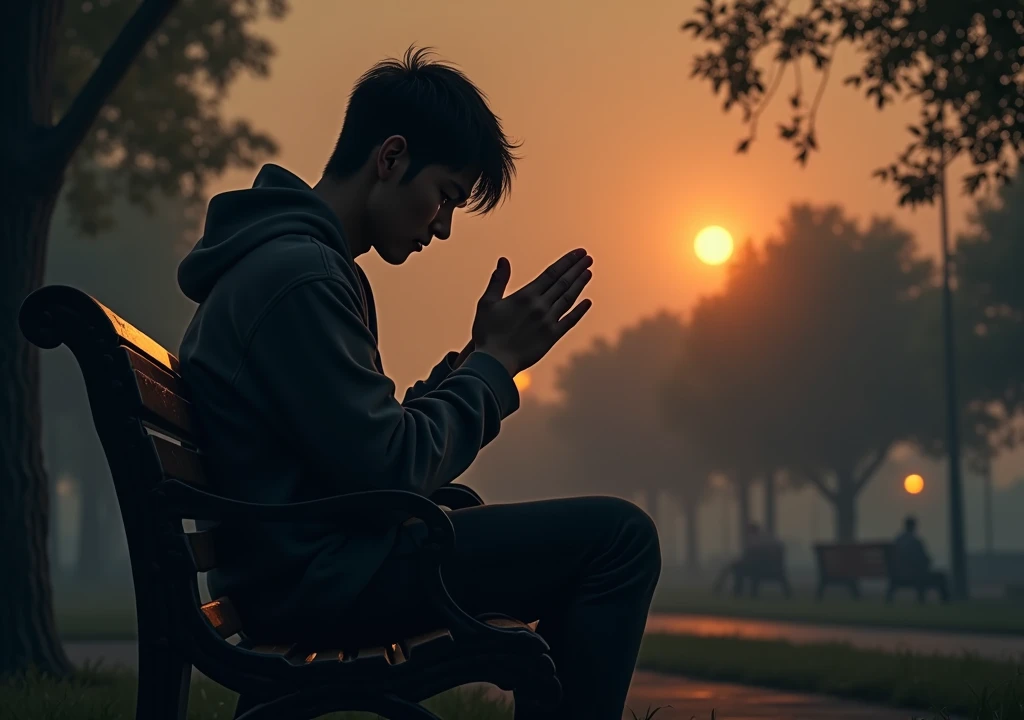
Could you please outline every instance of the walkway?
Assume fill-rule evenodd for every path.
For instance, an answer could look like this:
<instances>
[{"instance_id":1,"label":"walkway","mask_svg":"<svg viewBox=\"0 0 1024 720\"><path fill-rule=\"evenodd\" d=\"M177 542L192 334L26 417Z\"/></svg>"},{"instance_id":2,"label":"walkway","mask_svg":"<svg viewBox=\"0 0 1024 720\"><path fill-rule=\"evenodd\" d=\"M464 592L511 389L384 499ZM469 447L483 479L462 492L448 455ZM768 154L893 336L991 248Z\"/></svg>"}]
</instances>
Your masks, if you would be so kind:
<instances>
[{"instance_id":1,"label":"walkway","mask_svg":"<svg viewBox=\"0 0 1024 720\"><path fill-rule=\"evenodd\" d=\"M954 633L938 631L818 625L771 620L732 618L679 614L652 614L647 625L648 632L705 636L735 636L752 639L783 640L799 644L826 643L845 643L862 649L879 649L892 652L911 651L921 654L961 655L965 652L996 660L1011 659L1024 659L1024 636Z\"/></svg>"}]
</instances>

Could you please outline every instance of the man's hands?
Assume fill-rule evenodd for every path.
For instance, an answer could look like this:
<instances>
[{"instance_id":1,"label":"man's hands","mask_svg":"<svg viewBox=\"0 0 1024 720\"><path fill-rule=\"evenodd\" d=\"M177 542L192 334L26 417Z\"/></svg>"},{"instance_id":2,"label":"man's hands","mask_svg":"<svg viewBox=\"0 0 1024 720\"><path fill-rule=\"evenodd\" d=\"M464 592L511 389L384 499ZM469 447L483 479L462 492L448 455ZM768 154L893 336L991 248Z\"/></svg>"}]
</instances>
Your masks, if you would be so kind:
<instances>
[{"instance_id":1,"label":"man's hands","mask_svg":"<svg viewBox=\"0 0 1024 720\"><path fill-rule=\"evenodd\" d=\"M452 366L453 370L461 366L472 352L475 350L475 342L471 339L460 353L459 353Z\"/></svg>"},{"instance_id":2,"label":"man's hands","mask_svg":"<svg viewBox=\"0 0 1024 720\"><path fill-rule=\"evenodd\" d=\"M593 275L589 268L594 260L582 248L567 254L550 266L536 279L511 295L503 297L512 271L506 258L501 258L478 305L470 344L462 353L467 354L474 349L490 354L501 362L513 376L537 363L562 337L580 321L593 304L587 299L572 307Z\"/></svg>"}]
</instances>

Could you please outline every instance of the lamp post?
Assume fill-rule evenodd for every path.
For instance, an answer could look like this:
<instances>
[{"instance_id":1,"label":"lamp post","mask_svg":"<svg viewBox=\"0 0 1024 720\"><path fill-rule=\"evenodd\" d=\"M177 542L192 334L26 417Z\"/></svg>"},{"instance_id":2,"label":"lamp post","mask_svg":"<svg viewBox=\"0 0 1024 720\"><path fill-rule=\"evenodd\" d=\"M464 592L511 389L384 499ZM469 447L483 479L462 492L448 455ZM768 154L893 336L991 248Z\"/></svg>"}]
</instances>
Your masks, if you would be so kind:
<instances>
[{"instance_id":1,"label":"lamp post","mask_svg":"<svg viewBox=\"0 0 1024 720\"><path fill-rule=\"evenodd\" d=\"M950 542L953 594L956 599L965 600L968 596L968 589L964 540L963 503L959 428L959 400L957 382L954 324L953 320L947 198L946 167L944 161L940 169L939 188L940 210L940 230L942 249L942 271L943 325L945 353L945 386L947 409L947 447L949 459L949 488Z\"/></svg>"}]
</instances>

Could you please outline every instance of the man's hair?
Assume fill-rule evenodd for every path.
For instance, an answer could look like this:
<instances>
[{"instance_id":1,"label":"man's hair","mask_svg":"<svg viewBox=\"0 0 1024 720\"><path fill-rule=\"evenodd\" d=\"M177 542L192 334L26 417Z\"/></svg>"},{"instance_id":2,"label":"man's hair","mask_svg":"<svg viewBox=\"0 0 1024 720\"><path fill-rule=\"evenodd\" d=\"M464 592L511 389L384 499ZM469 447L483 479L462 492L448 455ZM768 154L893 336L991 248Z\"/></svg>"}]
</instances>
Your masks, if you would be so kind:
<instances>
[{"instance_id":1,"label":"man's hair","mask_svg":"<svg viewBox=\"0 0 1024 720\"><path fill-rule=\"evenodd\" d=\"M905 529L909 531L915 530L917 525L917 520L915 516L907 516L904 521Z\"/></svg>"},{"instance_id":2,"label":"man's hair","mask_svg":"<svg viewBox=\"0 0 1024 720\"><path fill-rule=\"evenodd\" d=\"M433 59L431 49L409 47L402 60L389 59L376 64L358 80L351 94L342 130L333 153L325 168L325 175L341 178L356 172L366 161L372 150L393 134L403 136L407 141L412 163L400 182L410 182L426 165L439 164L458 171L472 166L480 171L480 175L468 198L470 211L486 213L494 209L510 192L516 157L513 151L519 146L505 137L500 120L489 108L485 94L454 66Z\"/></svg>"}]
</instances>

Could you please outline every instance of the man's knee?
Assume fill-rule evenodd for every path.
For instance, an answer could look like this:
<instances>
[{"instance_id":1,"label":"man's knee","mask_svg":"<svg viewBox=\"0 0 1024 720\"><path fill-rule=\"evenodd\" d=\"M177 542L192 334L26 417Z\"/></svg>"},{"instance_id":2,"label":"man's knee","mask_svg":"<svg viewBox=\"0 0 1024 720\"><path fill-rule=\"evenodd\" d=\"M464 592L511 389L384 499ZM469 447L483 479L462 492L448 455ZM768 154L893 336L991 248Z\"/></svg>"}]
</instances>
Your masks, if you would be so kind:
<instances>
[{"instance_id":1,"label":"man's knee","mask_svg":"<svg viewBox=\"0 0 1024 720\"><path fill-rule=\"evenodd\" d=\"M648 513L632 502L623 499L610 497L605 499L610 503L608 508L616 517L624 533L628 538L630 546L636 548L636 558L640 561L647 572L656 577L660 575L662 561L659 534L655 523Z\"/></svg>"}]
</instances>

